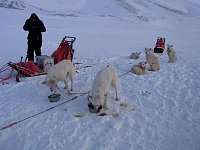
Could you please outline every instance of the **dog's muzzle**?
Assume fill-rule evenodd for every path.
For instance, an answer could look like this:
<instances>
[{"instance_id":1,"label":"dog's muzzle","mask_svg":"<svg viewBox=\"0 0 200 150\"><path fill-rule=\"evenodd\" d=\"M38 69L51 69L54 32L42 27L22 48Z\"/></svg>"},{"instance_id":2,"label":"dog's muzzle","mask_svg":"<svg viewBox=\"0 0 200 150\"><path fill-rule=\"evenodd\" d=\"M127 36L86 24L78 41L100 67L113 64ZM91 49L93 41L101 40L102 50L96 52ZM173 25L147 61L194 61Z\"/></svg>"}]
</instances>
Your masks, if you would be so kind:
<instances>
[{"instance_id":1,"label":"dog's muzzle","mask_svg":"<svg viewBox=\"0 0 200 150\"><path fill-rule=\"evenodd\" d=\"M50 89L50 90L52 93L55 89L55 87L51 86Z\"/></svg>"},{"instance_id":2,"label":"dog's muzzle","mask_svg":"<svg viewBox=\"0 0 200 150\"><path fill-rule=\"evenodd\" d=\"M91 102L89 104L88 102L89 111L92 113L99 113L101 111L102 107L101 105L97 108L99 109L95 109Z\"/></svg>"}]
</instances>

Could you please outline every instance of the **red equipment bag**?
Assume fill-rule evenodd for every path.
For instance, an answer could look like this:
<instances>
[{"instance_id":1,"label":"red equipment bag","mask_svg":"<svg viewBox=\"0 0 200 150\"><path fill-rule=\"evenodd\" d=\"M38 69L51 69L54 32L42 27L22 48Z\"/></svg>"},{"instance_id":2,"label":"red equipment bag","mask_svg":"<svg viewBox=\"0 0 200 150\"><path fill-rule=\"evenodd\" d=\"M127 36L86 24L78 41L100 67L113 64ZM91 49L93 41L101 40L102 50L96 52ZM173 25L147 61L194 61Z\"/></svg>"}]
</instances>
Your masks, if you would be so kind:
<instances>
[{"instance_id":1,"label":"red equipment bag","mask_svg":"<svg viewBox=\"0 0 200 150\"><path fill-rule=\"evenodd\" d=\"M165 38L158 37L157 40L154 50L155 53L163 53L165 48Z\"/></svg>"},{"instance_id":2,"label":"red equipment bag","mask_svg":"<svg viewBox=\"0 0 200 150\"><path fill-rule=\"evenodd\" d=\"M27 62L23 62L15 63L9 62L8 65L12 67L14 69L18 71L19 69L20 74L30 77L40 75L45 74L47 73L42 72L38 66L37 67L33 61L29 61Z\"/></svg>"},{"instance_id":3,"label":"red equipment bag","mask_svg":"<svg viewBox=\"0 0 200 150\"><path fill-rule=\"evenodd\" d=\"M73 48L73 44L76 38L74 37L65 36L62 40L58 48L57 47L57 51L56 49L51 56L53 59L54 57L54 64L56 64L62 60L64 59L69 60L71 60L72 62L74 50ZM68 38L71 40L66 40L66 38Z\"/></svg>"}]
</instances>

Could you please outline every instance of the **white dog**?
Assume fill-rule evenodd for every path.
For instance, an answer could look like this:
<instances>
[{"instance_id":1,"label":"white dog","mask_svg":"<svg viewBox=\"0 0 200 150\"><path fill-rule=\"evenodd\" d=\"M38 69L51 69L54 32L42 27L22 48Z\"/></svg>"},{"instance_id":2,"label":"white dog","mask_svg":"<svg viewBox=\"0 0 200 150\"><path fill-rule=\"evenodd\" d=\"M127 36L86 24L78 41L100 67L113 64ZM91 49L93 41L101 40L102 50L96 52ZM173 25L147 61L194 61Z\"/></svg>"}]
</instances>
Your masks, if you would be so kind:
<instances>
[{"instance_id":1,"label":"white dog","mask_svg":"<svg viewBox=\"0 0 200 150\"><path fill-rule=\"evenodd\" d=\"M142 62L144 61L140 62L138 63L140 64L134 65L132 66L131 71L133 73L139 75L143 75L147 73L146 67L147 63L148 62Z\"/></svg>"},{"instance_id":2,"label":"white dog","mask_svg":"<svg viewBox=\"0 0 200 150\"><path fill-rule=\"evenodd\" d=\"M150 67L151 72L152 71L155 71L160 70L160 65L158 57L155 55L154 54L153 49L149 48L145 48L146 60Z\"/></svg>"},{"instance_id":3,"label":"white dog","mask_svg":"<svg viewBox=\"0 0 200 150\"><path fill-rule=\"evenodd\" d=\"M171 45L167 44L167 54L169 58L168 62L171 63L176 63L177 59L176 53L173 48L173 45Z\"/></svg>"},{"instance_id":4,"label":"white dog","mask_svg":"<svg viewBox=\"0 0 200 150\"><path fill-rule=\"evenodd\" d=\"M130 58L133 59L139 59L141 52L134 52L136 53L131 53Z\"/></svg>"},{"instance_id":5,"label":"white dog","mask_svg":"<svg viewBox=\"0 0 200 150\"><path fill-rule=\"evenodd\" d=\"M89 98L89 100L93 106L95 110L98 110L100 106L102 108L100 112L100 113L104 113L104 110L107 109L107 102L109 91L111 86L114 87L116 94L116 100L119 100L120 98L119 92L119 88L118 75L116 69L112 67L106 67L99 71L97 75L96 76L93 81L91 95Z\"/></svg>"},{"instance_id":6,"label":"white dog","mask_svg":"<svg viewBox=\"0 0 200 150\"><path fill-rule=\"evenodd\" d=\"M49 89L52 91L56 92L56 88L57 88L58 81L64 81L65 86L64 89L67 89L68 94L71 94L70 91L71 90L72 92L73 88L73 82L76 72L76 70L73 64L70 60L63 60L61 61L55 65L50 68L47 75L46 74L45 81L42 82L42 84L46 84L46 85L51 88ZM70 79L71 83L71 89L69 90L68 83L68 78Z\"/></svg>"}]
</instances>

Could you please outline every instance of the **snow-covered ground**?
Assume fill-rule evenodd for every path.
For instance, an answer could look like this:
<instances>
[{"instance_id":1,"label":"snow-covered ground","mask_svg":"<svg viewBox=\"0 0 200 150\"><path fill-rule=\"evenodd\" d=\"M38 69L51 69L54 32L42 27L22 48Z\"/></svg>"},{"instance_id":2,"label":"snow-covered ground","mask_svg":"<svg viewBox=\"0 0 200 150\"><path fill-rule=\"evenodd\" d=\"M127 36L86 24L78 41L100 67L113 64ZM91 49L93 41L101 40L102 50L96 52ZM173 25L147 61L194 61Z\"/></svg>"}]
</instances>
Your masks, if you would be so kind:
<instances>
[{"instance_id":1,"label":"snow-covered ground","mask_svg":"<svg viewBox=\"0 0 200 150\"><path fill-rule=\"evenodd\" d=\"M47 32L43 33L43 39L42 54L51 55L65 35L74 36L78 39L74 42L75 54L74 63L82 63L76 65L80 74L76 75L74 92L85 92L90 91L94 77L100 69L108 65L113 65L118 71L119 75L125 74L133 65L145 60L144 47L154 47L158 36L166 37L166 43L173 44L179 61L175 64L168 63L168 57L165 50L163 55L158 55L161 65L161 70L156 72L149 72L145 75L140 76L129 73L120 77L120 88L122 100L118 102L114 102L114 94L111 90L108 114L102 117L90 113L87 106L87 94L74 99L78 94L69 96L59 91L61 98L57 103L50 103L48 97L51 93L47 87L41 84L45 76L29 77L20 76L20 82L15 82L16 71L6 85L0 84L0 128L18 122L12 126L0 131L0 150L67 150L119 150L123 149L134 150L200 150L200 70L199 66L200 60L199 45L200 33L200 4L198 0L170 0L166 1L158 0L103 0L99 1L89 0L52 0L47 3L43 0L37 1L30 0L16 1L11 5L21 9L6 9L5 5L10 7L10 0L0 2L4 8L0 8L1 30L0 38L1 42L0 53L0 67L9 62L18 62L21 56L25 57L27 46L27 32L22 30L23 24L32 12L36 12L47 28ZM140 60L133 60L129 58L130 52L141 52ZM9 71L0 73L0 77L8 76ZM113 117L112 112L119 112L119 117ZM41 114L22 121L21 120L39 113ZM129 107L122 107L120 103L127 103ZM93 67L81 68L90 64ZM61 89L63 84L58 84Z\"/></svg>"}]
</instances>

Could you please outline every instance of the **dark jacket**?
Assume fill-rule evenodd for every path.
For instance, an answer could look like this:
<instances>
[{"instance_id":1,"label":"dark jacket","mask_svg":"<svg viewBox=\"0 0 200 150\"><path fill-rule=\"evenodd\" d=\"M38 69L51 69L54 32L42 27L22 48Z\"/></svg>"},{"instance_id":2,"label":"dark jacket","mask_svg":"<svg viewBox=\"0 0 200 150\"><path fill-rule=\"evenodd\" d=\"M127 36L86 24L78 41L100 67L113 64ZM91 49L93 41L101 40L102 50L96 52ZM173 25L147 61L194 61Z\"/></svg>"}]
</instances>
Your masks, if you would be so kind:
<instances>
[{"instance_id":1,"label":"dark jacket","mask_svg":"<svg viewBox=\"0 0 200 150\"><path fill-rule=\"evenodd\" d=\"M42 36L41 32L45 32L46 30L46 29L43 23L38 17L36 14L32 14L30 18L26 20L25 24L24 24L23 28L25 31L29 31L28 38L28 40L32 41L41 42L42 42Z\"/></svg>"}]
</instances>

